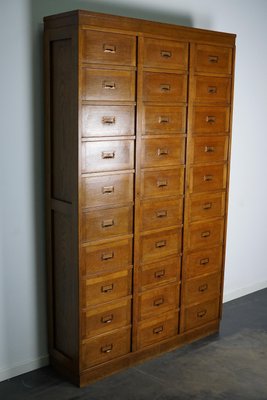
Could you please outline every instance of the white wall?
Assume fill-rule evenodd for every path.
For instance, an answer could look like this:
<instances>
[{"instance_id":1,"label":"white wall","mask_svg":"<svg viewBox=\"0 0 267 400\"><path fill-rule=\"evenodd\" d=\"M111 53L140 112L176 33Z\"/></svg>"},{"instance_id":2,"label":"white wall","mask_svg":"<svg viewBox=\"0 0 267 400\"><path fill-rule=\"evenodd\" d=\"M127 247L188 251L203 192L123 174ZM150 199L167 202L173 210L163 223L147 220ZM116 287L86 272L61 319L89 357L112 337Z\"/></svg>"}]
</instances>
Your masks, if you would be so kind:
<instances>
[{"instance_id":1,"label":"white wall","mask_svg":"<svg viewBox=\"0 0 267 400\"><path fill-rule=\"evenodd\" d=\"M0 6L1 29L0 42L1 56L0 71L1 141L0 252L0 381L45 364L47 360L46 335L43 205L43 154L42 71L42 16L78 8L174 23L215 30L237 33L237 51L231 182L225 288L225 299L228 300L267 286L267 269L265 265L265 252L267 233L267 213L265 205L267 201L267 183L263 162L267 153L266 125L265 121L267 84L266 74L267 64L266 39L267 2L263 0L166 0L157 3L153 0L136 0L130 4L128 0L84 1L66 0L3 0Z\"/></svg>"}]
</instances>

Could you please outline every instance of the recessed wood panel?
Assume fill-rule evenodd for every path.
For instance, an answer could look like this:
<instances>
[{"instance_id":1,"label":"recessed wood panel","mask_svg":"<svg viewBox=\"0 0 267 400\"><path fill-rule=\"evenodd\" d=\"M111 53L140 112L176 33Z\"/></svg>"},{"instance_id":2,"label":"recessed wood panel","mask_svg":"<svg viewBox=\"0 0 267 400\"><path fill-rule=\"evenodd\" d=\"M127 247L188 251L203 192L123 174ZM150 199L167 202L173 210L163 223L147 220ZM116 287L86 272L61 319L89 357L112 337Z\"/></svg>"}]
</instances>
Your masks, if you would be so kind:
<instances>
[{"instance_id":1,"label":"recessed wood panel","mask_svg":"<svg viewBox=\"0 0 267 400\"><path fill-rule=\"evenodd\" d=\"M209 222L203 221L190 224L188 231L188 248L192 249L203 248L207 248L213 245L218 245L222 244L223 240L223 233L224 223L223 218L215 221Z\"/></svg>"},{"instance_id":2,"label":"recessed wood panel","mask_svg":"<svg viewBox=\"0 0 267 400\"><path fill-rule=\"evenodd\" d=\"M232 67L232 48L219 46L199 44L196 44L192 49L192 54L193 66L196 72L202 72L217 73L230 74Z\"/></svg>"},{"instance_id":3,"label":"recessed wood panel","mask_svg":"<svg viewBox=\"0 0 267 400\"><path fill-rule=\"evenodd\" d=\"M222 190L226 188L227 172L227 164L221 164L219 165L195 166L190 168L190 178L189 182L190 192L193 193L205 192L218 190Z\"/></svg>"},{"instance_id":4,"label":"recessed wood panel","mask_svg":"<svg viewBox=\"0 0 267 400\"><path fill-rule=\"evenodd\" d=\"M187 76L182 74L167 73L144 72L143 79L143 101L160 102L186 102L187 96Z\"/></svg>"},{"instance_id":5,"label":"recessed wood panel","mask_svg":"<svg viewBox=\"0 0 267 400\"><path fill-rule=\"evenodd\" d=\"M228 153L228 136L213 136L197 136L193 137L190 145L191 149L190 156L190 163L207 163L214 162L227 161Z\"/></svg>"},{"instance_id":6,"label":"recessed wood panel","mask_svg":"<svg viewBox=\"0 0 267 400\"><path fill-rule=\"evenodd\" d=\"M220 293L221 277L221 273L217 273L203 276L193 279L187 280L184 285L183 295L184 301L185 306L210 300L211 298L218 297Z\"/></svg>"},{"instance_id":7,"label":"recessed wood panel","mask_svg":"<svg viewBox=\"0 0 267 400\"><path fill-rule=\"evenodd\" d=\"M150 198L166 196L181 195L183 194L184 182L184 167L165 170L149 171L141 170L141 197L145 199L146 198Z\"/></svg>"},{"instance_id":8,"label":"recessed wood panel","mask_svg":"<svg viewBox=\"0 0 267 400\"><path fill-rule=\"evenodd\" d=\"M144 290L160 285L165 284L165 285L179 280L180 276L181 257L173 257L165 260L158 261L154 263L145 265L141 267L139 278L140 278L140 289Z\"/></svg>"},{"instance_id":9,"label":"recessed wood panel","mask_svg":"<svg viewBox=\"0 0 267 400\"><path fill-rule=\"evenodd\" d=\"M184 271L186 279L196 277L204 274L208 274L213 272L220 271L222 267L222 246L212 248L208 249L204 249L186 255L185 260L185 267Z\"/></svg>"},{"instance_id":10,"label":"recessed wood panel","mask_svg":"<svg viewBox=\"0 0 267 400\"><path fill-rule=\"evenodd\" d=\"M192 81L192 98L195 102L212 103L214 104L219 103L230 103L231 87L231 78L225 77L203 76L195 76Z\"/></svg>"},{"instance_id":11,"label":"recessed wood panel","mask_svg":"<svg viewBox=\"0 0 267 400\"><path fill-rule=\"evenodd\" d=\"M191 128L192 132L196 134L203 134L224 133L228 133L230 125L230 107L202 106L193 107Z\"/></svg>"},{"instance_id":12,"label":"recessed wood panel","mask_svg":"<svg viewBox=\"0 0 267 400\"><path fill-rule=\"evenodd\" d=\"M211 321L219 318L219 298L214 299L197 305L186 308L185 313L185 330L188 330L193 329L201 325L203 325Z\"/></svg>"},{"instance_id":13,"label":"recessed wood panel","mask_svg":"<svg viewBox=\"0 0 267 400\"><path fill-rule=\"evenodd\" d=\"M148 167L171 166L175 166L184 163L185 155L185 138L179 138L173 139L163 137L159 139L143 139L141 147L141 166L144 168Z\"/></svg>"},{"instance_id":14,"label":"recessed wood panel","mask_svg":"<svg viewBox=\"0 0 267 400\"><path fill-rule=\"evenodd\" d=\"M155 67L175 69L186 70L188 61L188 44L183 42L179 42L164 40L145 38L144 41L144 66L149 67Z\"/></svg>"},{"instance_id":15,"label":"recessed wood panel","mask_svg":"<svg viewBox=\"0 0 267 400\"><path fill-rule=\"evenodd\" d=\"M166 227L174 225L182 225L183 201L182 197L177 199L152 200L142 201L141 204L140 214L141 222L141 231L149 230Z\"/></svg>"},{"instance_id":16,"label":"recessed wood panel","mask_svg":"<svg viewBox=\"0 0 267 400\"><path fill-rule=\"evenodd\" d=\"M144 105L143 110L143 119L142 124L143 130L143 134L180 134L185 133L186 129L186 107L182 106L152 106Z\"/></svg>"},{"instance_id":17,"label":"recessed wood panel","mask_svg":"<svg viewBox=\"0 0 267 400\"><path fill-rule=\"evenodd\" d=\"M189 222L193 222L205 219L224 216L225 210L225 192L220 192L218 193L207 193L191 195L188 199L188 203L189 209L188 207Z\"/></svg>"}]
</instances>

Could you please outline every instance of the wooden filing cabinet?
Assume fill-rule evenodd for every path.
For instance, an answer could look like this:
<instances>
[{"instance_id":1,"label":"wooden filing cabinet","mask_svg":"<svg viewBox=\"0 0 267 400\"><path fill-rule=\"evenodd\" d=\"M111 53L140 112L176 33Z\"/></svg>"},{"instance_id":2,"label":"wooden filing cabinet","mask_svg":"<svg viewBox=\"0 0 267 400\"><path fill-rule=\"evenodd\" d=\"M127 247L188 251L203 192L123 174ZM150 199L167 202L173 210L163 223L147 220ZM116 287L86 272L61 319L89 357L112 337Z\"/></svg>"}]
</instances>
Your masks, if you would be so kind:
<instances>
[{"instance_id":1,"label":"wooden filing cabinet","mask_svg":"<svg viewBox=\"0 0 267 400\"><path fill-rule=\"evenodd\" d=\"M51 363L75 383L82 386L135 363L217 331L221 317L229 176L235 35L83 11L74 11L45 18L46 158L47 263L48 267L49 347Z\"/></svg>"}]
</instances>

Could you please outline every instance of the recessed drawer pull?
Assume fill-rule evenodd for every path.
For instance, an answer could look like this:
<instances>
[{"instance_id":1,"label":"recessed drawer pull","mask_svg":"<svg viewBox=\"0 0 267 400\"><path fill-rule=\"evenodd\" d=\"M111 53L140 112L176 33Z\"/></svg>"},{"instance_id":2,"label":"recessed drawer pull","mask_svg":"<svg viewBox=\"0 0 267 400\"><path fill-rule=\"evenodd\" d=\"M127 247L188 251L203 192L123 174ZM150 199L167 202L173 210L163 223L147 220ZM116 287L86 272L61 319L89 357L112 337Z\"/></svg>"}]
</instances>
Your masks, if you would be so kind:
<instances>
[{"instance_id":1,"label":"recessed drawer pull","mask_svg":"<svg viewBox=\"0 0 267 400\"><path fill-rule=\"evenodd\" d=\"M218 63L219 58L220 57L211 55L209 56L208 57L208 61L213 64L216 63Z\"/></svg>"},{"instance_id":2,"label":"recessed drawer pull","mask_svg":"<svg viewBox=\"0 0 267 400\"><path fill-rule=\"evenodd\" d=\"M202 207L204 209L202 210L207 210L212 208L212 203L204 203Z\"/></svg>"},{"instance_id":3,"label":"recessed drawer pull","mask_svg":"<svg viewBox=\"0 0 267 400\"><path fill-rule=\"evenodd\" d=\"M208 86L208 94L216 94L217 92L217 87L215 86Z\"/></svg>"},{"instance_id":4,"label":"recessed drawer pull","mask_svg":"<svg viewBox=\"0 0 267 400\"><path fill-rule=\"evenodd\" d=\"M110 219L102 221L102 228L104 228L114 226L114 221L113 219Z\"/></svg>"},{"instance_id":5,"label":"recessed drawer pull","mask_svg":"<svg viewBox=\"0 0 267 400\"><path fill-rule=\"evenodd\" d=\"M159 334L163 332L163 326L162 325L153 329L153 334Z\"/></svg>"},{"instance_id":6,"label":"recessed drawer pull","mask_svg":"<svg viewBox=\"0 0 267 400\"><path fill-rule=\"evenodd\" d=\"M169 152L168 148L159 148L157 151L158 156L164 155L168 155L169 153Z\"/></svg>"},{"instance_id":7,"label":"recessed drawer pull","mask_svg":"<svg viewBox=\"0 0 267 400\"><path fill-rule=\"evenodd\" d=\"M105 194L113 193L114 191L114 186L104 186L106 187L102 187L102 193Z\"/></svg>"},{"instance_id":8,"label":"recessed drawer pull","mask_svg":"<svg viewBox=\"0 0 267 400\"><path fill-rule=\"evenodd\" d=\"M205 146L205 152L210 153L215 151L215 147L211 146Z\"/></svg>"},{"instance_id":9,"label":"recessed drawer pull","mask_svg":"<svg viewBox=\"0 0 267 400\"><path fill-rule=\"evenodd\" d=\"M105 346L101 347L101 352L104 353L109 353L111 352L113 348L113 344L112 344Z\"/></svg>"},{"instance_id":10,"label":"recessed drawer pull","mask_svg":"<svg viewBox=\"0 0 267 400\"><path fill-rule=\"evenodd\" d=\"M158 180L157 182L157 186L160 187L164 187L168 186L168 181L166 180Z\"/></svg>"},{"instance_id":11,"label":"recessed drawer pull","mask_svg":"<svg viewBox=\"0 0 267 400\"><path fill-rule=\"evenodd\" d=\"M172 57L172 53L171 51L161 50L161 51L160 53L163 58L170 58Z\"/></svg>"},{"instance_id":12,"label":"recessed drawer pull","mask_svg":"<svg viewBox=\"0 0 267 400\"><path fill-rule=\"evenodd\" d=\"M101 318L101 322L105 324L111 323L113 319L113 314L109 314L111 315L102 316Z\"/></svg>"},{"instance_id":13,"label":"recessed drawer pull","mask_svg":"<svg viewBox=\"0 0 267 400\"><path fill-rule=\"evenodd\" d=\"M167 214L167 210L161 210L156 212L156 217L158 218L162 218L167 217L168 213Z\"/></svg>"},{"instance_id":14,"label":"recessed drawer pull","mask_svg":"<svg viewBox=\"0 0 267 400\"><path fill-rule=\"evenodd\" d=\"M204 284L200 286L199 285L199 289L198 287L199 292L205 292L208 288L208 284Z\"/></svg>"},{"instance_id":15,"label":"recessed drawer pull","mask_svg":"<svg viewBox=\"0 0 267 400\"><path fill-rule=\"evenodd\" d=\"M154 301L153 305L157 307L163 304L164 303L164 299L162 296L161 298L154 300Z\"/></svg>"},{"instance_id":16,"label":"recessed drawer pull","mask_svg":"<svg viewBox=\"0 0 267 400\"><path fill-rule=\"evenodd\" d=\"M101 255L101 259L102 261L106 261L114 258L114 252L109 252L111 253L104 253Z\"/></svg>"},{"instance_id":17,"label":"recessed drawer pull","mask_svg":"<svg viewBox=\"0 0 267 400\"><path fill-rule=\"evenodd\" d=\"M210 236L211 232L210 231L206 231L201 233L201 237L205 238Z\"/></svg>"},{"instance_id":18,"label":"recessed drawer pull","mask_svg":"<svg viewBox=\"0 0 267 400\"><path fill-rule=\"evenodd\" d=\"M108 44L104 44L103 47L103 51L107 53L116 53L116 46L114 45Z\"/></svg>"},{"instance_id":19,"label":"recessed drawer pull","mask_svg":"<svg viewBox=\"0 0 267 400\"><path fill-rule=\"evenodd\" d=\"M111 152L107 151L103 151L101 155L102 159L114 159L115 157L115 151L109 151Z\"/></svg>"},{"instance_id":20,"label":"recessed drawer pull","mask_svg":"<svg viewBox=\"0 0 267 400\"><path fill-rule=\"evenodd\" d=\"M155 278L161 278L165 276L165 270L158 270L160 271L156 271L154 274Z\"/></svg>"},{"instance_id":21,"label":"recessed drawer pull","mask_svg":"<svg viewBox=\"0 0 267 400\"><path fill-rule=\"evenodd\" d=\"M209 258L202 258L204 259L200 259L200 265L205 265L209 263Z\"/></svg>"},{"instance_id":22,"label":"recessed drawer pull","mask_svg":"<svg viewBox=\"0 0 267 400\"><path fill-rule=\"evenodd\" d=\"M104 89L110 90L114 90L116 89L116 85L114 81L111 82L107 81L103 81L102 85Z\"/></svg>"},{"instance_id":23,"label":"recessed drawer pull","mask_svg":"<svg viewBox=\"0 0 267 400\"><path fill-rule=\"evenodd\" d=\"M206 122L210 124L214 124L216 121L216 117L214 116L207 116L206 118Z\"/></svg>"},{"instance_id":24,"label":"recessed drawer pull","mask_svg":"<svg viewBox=\"0 0 267 400\"><path fill-rule=\"evenodd\" d=\"M160 90L163 92L169 92L171 89L171 85L169 84L161 84L160 86Z\"/></svg>"},{"instance_id":25,"label":"recessed drawer pull","mask_svg":"<svg viewBox=\"0 0 267 400\"><path fill-rule=\"evenodd\" d=\"M167 116L160 116L159 119L159 123L163 124L168 123L169 123L169 117Z\"/></svg>"},{"instance_id":26,"label":"recessed drawer pull","mask_svg":"<svg viewBox=\"0 0 267 400\"><path fill-rule=\"evenodd\" d=\"M111 125L116 123L116 120L115 116L103 116L102 119L102 124L107 125Z\"/></svg>"},{"instance_id":27,"label":"recessed drawer pull","mask_svg":"<svg viewBox=\"0 0 267 400\"><path fill-rule=\"evenodd\" d=\"M155 245L156 248L160 248L165 247L167 243L166 240L163 240L156 242Z\"/></svg>"},{"instance_id":28,"label":"recessed drawer pull","mask_svg":"<svg viewBox=\"0 0 267 400\"><path fill-rule=\"evenodd\" d=\"M113 284L109 284L111 285L102 286L101 288L101 292L104 293L108 293L113 291Z\"/></svg>"},{"instance_id":29,"label":"recessed drawer pull","mask_svg":"<svg viewBox=\"0 0 267 400\"><path fill-rule=\"evenodd\" d=\"M203 178L204 181L212 181L213 180L213 176L211 175L205 175Z\"/></svg>"},{"instance_id":30,"label":"recessed drawer pull","mask_svg":"<svg viewBox=\"0 0 267 400\"><path fill-rule=\"evenodd\" d=\"M200 310L202 311L197 312L197 317L201 318L205 316L207 312L206 308L205 310Z\"/></svg>"}]
</instances>

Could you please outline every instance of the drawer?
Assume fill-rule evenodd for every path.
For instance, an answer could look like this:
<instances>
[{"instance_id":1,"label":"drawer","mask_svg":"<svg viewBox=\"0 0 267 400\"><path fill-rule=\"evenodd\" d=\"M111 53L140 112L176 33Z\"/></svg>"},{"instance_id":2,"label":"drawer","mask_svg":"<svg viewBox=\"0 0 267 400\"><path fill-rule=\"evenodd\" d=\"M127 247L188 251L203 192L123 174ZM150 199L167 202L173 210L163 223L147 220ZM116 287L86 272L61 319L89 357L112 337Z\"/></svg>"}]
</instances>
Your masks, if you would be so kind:
<instances>
[{"instance_id":1,"label":"drawer","mask_svg":"<svg viewBox=\"0 0 267 400\"><path fill-rule=\"evenodd\" d=\"M185 330L189 330L205 324L211 322L211 321L219 318L219 302L220 300L221 299L217 298L210 301L204 302L204 303L189 307L185 309Z\"/></svg>"},{"instance_id":2,"label":"drawer","mask_svg":"<svg viewBox=\"0 0 267 400\"><path fill-rule=\"evenodd\" d=\"M131 295L132 270L129 269L102 276L87 279L82 281L82 303L84 308L107 302L124 297Z\"/></svg>"},{"instance_id":3,"label":"drawer","mask_svg":"<svg viewBox=\"0 0 267 400\"><path fill-rule=\"evenodd\" d=\"M81 32L82 52L82 62L91 63L115 65L122 65L135 66L136 50L136 40L135 36L130 36L107 32L101 32L83 29Z\"/></svg>"},{"instance_id":4,"label":"drawer","mask_svg":"<svg viewBox=\"0 0 267 400\"><path fill-rule=\"evenodd\" d=\"M124 328L117 331L96 337L87 341L82 344L81 349L81 369L85 369L106 362L124 355L130 352L131 332L131 328Z\"/></svg>"},{"instance_id":5,"label":"drawer","mask_svg":"<svg viewBox=\"0 0 267 400\"><path fill-rule=\"evenodd\" d=\"M192 58L193 62L193 66L196 72L203 72L216 73L231 74L232 64L232 48L211 45L197 44L193 49L193 56Z\"/></svg>"},{"instance_id":6,"label":"drawer","mask_svg":"<svg viewBox=\"0 0 267 400\"><path fill-rule=\"evenodd\" d=\"M218 297L220 293L221 279L221 275L218 273L214 273L216 274L207 275L203 277L200 277L186 281L184 285L184 304L187 306L195 303L199 303L210 300L211 298Z\"/></svg>"},{"instance_id":7,"label":"drawer","mask_svg":"<svg viewBox=\"0 0 267 400\"><path fill-rule=\"evenodd\" d=\"M185 163L184 162L185 156L185 138L161 138L159 139L143 139L141 146L141 167L173 166Z\"/></svg>"},{"instance_id":8,"label":"drawer","mask_svg":"<svg viewBox=\"0 0 267 400\"><path fill-rule=\"evenodd\" d=\"M207 106L196 106L193 108L192 119L192 125L191 127L192 133L200 134L227 133L229 132L229 124L230 108L226 106L227 107Z\"/></svg>"},{"instance_id":9,"label":"drawer","mask_svg":"<svg viewBox=\"0 0 267 400\"><path fill-rule=\"evenodd\" d=\"M220 217L224 216L225 210L225 195L224 191L219 193L208 193L193 195L188 199L189 209L188 215L191 222L194 222L200 220L216 217Z\"/></svg>"},{"instance_id":10,"label":"drawer","mask_svg":"<svg viewBox=\"0 0 267 400\"><path fill-rule=\"evenodd\" d=\"M192 98L195 102L215 103L217 102L230 103L231 87L231 78L225 77L201 76L194 76L192 84L192 90L191 94Z\"/></svg>"},{"instance_id":11,"label":"drawer","mask_svg":"<svg viewBox=\"0 0 267 400\"><path fill-rule=\"evenodd\" d=\"M168 230L159 233L155 233L142 236L141 239L140 249L141 251L141 263L144 264L147 262L157 261L162 258L174 255L180 255L181 249L181 229L177 228L176 229Z\"/></svg>"},{"instance_id":12,"label":"drawer","mask_svg":"<svg viewBox=\"0 0 267 400\"><path fill-rule=\"evenodd\" d=\"M82 144L82 173L112 171L130 169L134 167L134 140L108 140L110 141L84 142Z\"/></svg>"},{"instance_id":13,"label":"drawer","mask_svg":"<svg viewBox=\"0 0 267 400\"><path fill-rule=\"evenodd\" d=\"M148 289L154 286L157 286L161 284L168 284L172 282L176 282L180 279L181 257L174 257L172 258L143 266L140 272L140 289Z\"/></svg>"},{"instance_id":14,"label":"drawer","mask_svg":"<svg viewBox=\"0 0 267 400\"><path fill-rule=\"evenodd\" d=\"M186 132L186 107L180 106L175 107L157 106L146 106L142 109L144 110L143 115L142 128L143 134L177 134Z\"/></svg>"},{"instance_id":15,"label":"drawer","mask_svg":"<svg viewBox=\"0 0 267 400\"><path fill-rule=\"evenodd\" d=\"M123 207L92 211L87 211L82 213L81 229L82 233L82 241L92 241L96 240L112 238L113 236L117 236L127 234L132 234L133 211L131 206L127 207Z\"/></svg>"},{"instance_id":16,"label":"drawer","mask_svg":"<svg viewBox=\"0 0 267 400\"><path fill-rule=\"evenodd\" d=\"M176 225L182 224L183 202L183 198L172 200L167 200L145 201L141 202L140 214L141 218L141 231L156 229Z\"/></svg>"},{"instance_id":17,"label":"drawer","mask_svg":"<svg viewBox=\"0 0 267 400\"><path fill-rule=\"evenodd\" d=\"M221 270L222 264L222 246L209 249L205 249L186 255L185 260L185 273L186 279L197 277L197 276L214 272Z\"/></svg>"},{"instance_id":18,"label":"drawer","mask_svg":"<svg viewBox=\"0 0 267 400\"><path fill-rule=\"evenodd\" d=\"M95 336L100 334L104 334L112 330L124 327L131 324L131 299L123 299L121 300L112 302L107 305L95 307L95 308L84 310L82 312L82 338L84 339Z\"/></svg>"},{"instance_id":19,"label":"drawer","mask_svg":"<svg viewBox=\"0 0 267 400\"><path fill-rule=\"evenodd\" d=\"M81 123L82 137L97 137L110 136L131 135L135 134L135 106L123 106L87 105L83 104L81 111Z\"/></svg>"},{"instance_id":20,"label":"drawer","mask_svg":"<svg viewBox=\"0 0 267 400\"><path fill-rule=\"evenodd\" d=\"M218 245L223 243L223 237L224 221L221 219L216 221L208 222L197 222L189 225L188 240L188 248L192 249L196 248L207 247L218 244Z\"/></svg>"},{"instance_id":21,"label":"drawer","mask_svg":"<svg viewBox=\"0 0 267 400\"><path fill-rule=\"evenodd\" d=\"M161 40L157 39L145 38L144 41L144 67L150 67L169 68L174 69L187 70L188 58L188 43L181 43L173 41Z\"/></svg>"},{"instance_id":22,"label":"drawer","mask_svg":"<svg viewBox=\"0 0 267 400\"><path fill-rule=\"evenodd\" d=\"M87 101L91 100L112 101L135 101L135 71L126 71L95 69L83 68L82 73L82 85L81 83L82 91L81 96L83 100Z\"/></svg>"},{"instance_id":23,"label":"drawer","mask_svg":"<svg viewBox=\"0 0 267 400\"><path fill-rule=\"evenodd\" d=\"M83 208L88 207L107 206L113 204L128 203L133 201L133 174L129 173L125 174L124 173L120 174L108 175L103 176L91 177L82 177L81 182L81 205Z\"/></svg>"},{"instance_id":24,"label":"drawer","mask_svg":"<svg viewBox=\"0 0 267 400\"><path fill-rule=\"evenodd\" d=\"M186 102L187 98L187 76L182 74L168 73L164 73L144 72L143 79L143 101L172 102Z\"/></svg>"},{"instance_id":25,"label":"drawer","mask_svg":"<svg viewBox=\"0 0 267 400\"><path fill-rule=\"evenodd\" d=\"M81 265L81 272L83 276L92 275L92 274L109 272L111 269L115 269L120 270L132 266L133 261L132 248L132 239L125 239L105 244L99 244L86 246L81 248L81 257L80 261Z\"/></svg>"},{"instance_id":26,"label":"drawer","mask_svg":"<svg viewBox=\"0 0 267 400\"><path fill-rule=\"evenodd\" d=\"M191 147L191 156L190 163L205 163L221 161L226 161L228 157L228 136L208 136L202 137L204 136L198 137L196 136L192 138Z\"/></svg>"},{"instance_id":27,"label":"drawer","mask_svg":"<svg viewBox=\"0 0 267 400\"><path fill-rule=\"evenodd\" d=\"M189 184L191 193L225 189L226 188L227 174L227 164L222 164L220 165L196 166L190 168L190 179Z\"/></svg>"},{"instance_id":28,"label":"drawer","mask_svg":"<svg viewBox=\"0 0 267 400\"><path fill-rule=\"evenodd\" d=\"M161 313L177 309L179 304L179 287L176 285L168 285L170 286L161 287L156 289L150 290L139 295L139 320L149 317L154 317Z\"/></svg>"},{"instance_id":29,"label":"drawer","mask_svg":"<svg viewBox=\"0 0 267 400\"><path fill-rule=\"evenodd\" d=\"M154 171L141 171L141 197L145 198L178 195L183 195L184 179L184 167L174 169Z\"/></svg>"},{"instance_id":30,"label":"drawer","mask_svg":"<svg viewBox=\"0 0 267 400\"><path fill-rule=\"evenodd\" d=\"M176 335L178 334L178 312L169 312L160 317L143 321L139 323L138 327L137 336L138 348L140 349L158 342Z\"/></svg>"}]
</instances>

